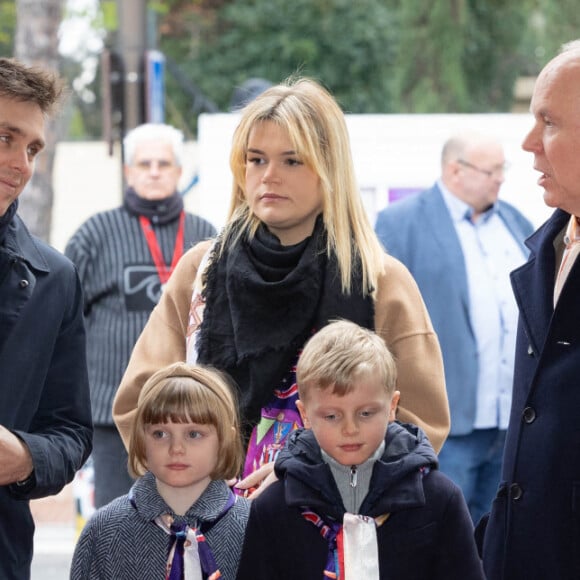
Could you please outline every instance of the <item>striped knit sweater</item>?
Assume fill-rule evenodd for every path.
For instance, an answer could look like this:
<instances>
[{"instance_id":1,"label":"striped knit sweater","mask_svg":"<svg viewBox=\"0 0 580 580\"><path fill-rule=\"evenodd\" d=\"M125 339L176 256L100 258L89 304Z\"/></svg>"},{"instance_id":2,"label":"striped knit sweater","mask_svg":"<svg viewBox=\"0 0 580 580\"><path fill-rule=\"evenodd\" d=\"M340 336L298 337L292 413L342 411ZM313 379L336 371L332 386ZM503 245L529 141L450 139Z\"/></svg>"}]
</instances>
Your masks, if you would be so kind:
<instances>
[{"instance_id":1,"label":"striped knit sweater","mask_svg":"<svg viewBox=\"0 0 580 580\"><path fill-rule=\"evenodd\" d=\"M157 516L172 512L157 492L153 475L148 472L133 485L132 492L136 508L132 505L127 495L116 499L96 512L86 524L76 545L71 567L70 580L160 580L164 579L170 536L153 522ZM235 505L206 533L206 540L212 551L224 580L235 580L249 513L249 501L238 496ZM227 501L230 491L225 482L220 480L212 482L183 518L191 525L196 525L199 519L210 522L218 517Z\"/></svg>"},{"instance_id":2,"label":"striped knit sweater","mask_svg":"<svg viewBox=\"0 0 580 580\"><path fill-rule=\"evenodd\" d=\"M84 292L87 336L87 352L93 420L96 426L113 425L112 414L112 403L134 345L161 295L161 283L138 219L121 207L93 215L79 228L68 242L65 253L77 266ZM197 216L186 213L184 234L184 252L200 241L215 236L216 230L210 223ZM153 225L154 230L166 264L171 264L178 224L177 220L165 225Z\"/></svg>"}]
</instances>

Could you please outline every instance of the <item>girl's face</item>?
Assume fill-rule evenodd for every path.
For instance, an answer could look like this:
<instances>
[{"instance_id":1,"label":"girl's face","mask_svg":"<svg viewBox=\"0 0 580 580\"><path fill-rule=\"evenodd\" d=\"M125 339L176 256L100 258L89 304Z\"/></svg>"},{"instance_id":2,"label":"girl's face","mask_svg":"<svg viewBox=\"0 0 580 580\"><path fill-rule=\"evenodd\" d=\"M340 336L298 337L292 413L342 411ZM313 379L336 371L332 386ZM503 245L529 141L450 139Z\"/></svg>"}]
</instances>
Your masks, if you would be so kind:
<instances>
[{"instance_id":1,"label":"girl's face","mask_svg":"<svg viewBox=\"0 0 580 580\"><path fill-rule=\"evenodd\" d=\"M292 245L300 242L312 234L316 219L323 209L323 197L318 176L310 167L306 166L294 149L286 130L270 120L256 124L249 135L246 165L246 199L251 212L258 217L279 240L284 245Z\"/></svg>"},{"instance_id":2,"label":"girl's face","mask_svg":"<svg viewBox=\"0 0 580 580\"><path fill-rule=\"evenodd\" d=\"M211 481L210 475L216 467L219 448L219 441L216 429L213 425L204 425L193 423L169 423L149 424L145 426L145 451L147 467L157 479L157 484L172 488L191 488L192 494L200 495Z\"/></svg>"}]
</instances>

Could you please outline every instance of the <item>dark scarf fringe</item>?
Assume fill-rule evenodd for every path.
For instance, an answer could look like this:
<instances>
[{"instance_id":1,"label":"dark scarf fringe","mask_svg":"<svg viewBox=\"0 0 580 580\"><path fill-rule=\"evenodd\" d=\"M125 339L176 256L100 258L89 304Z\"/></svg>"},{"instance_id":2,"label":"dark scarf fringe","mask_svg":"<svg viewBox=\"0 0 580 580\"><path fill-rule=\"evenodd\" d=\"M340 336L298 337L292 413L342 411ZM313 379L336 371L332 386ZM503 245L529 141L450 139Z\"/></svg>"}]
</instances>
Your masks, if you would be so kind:
<instances>
[{"instance_id":1,"label":"dark scarf fringe","mask_svg":"<svg viewBox=\"0 0 580 580\"><path fill-rule=\"evenodd\" d=\"M353 264L353 289L349 295L342 293L340 273L335 255L328 257L326 251L326 232L321 218L319 218L312 236L296 246L284 247L263 225L250 241L247 235L241 236L236 243L231 244L232 236L224 239L222 234L215 245L205 274L204 295L206 304L197 344L198 362L214 366L228 373L240 387L240 399L243 419L249 419L252 423L258 420L261 408L271 399L274 390L295 362L300 350L307 339L316 331L333 319L346 318L368 328L374 328L374 304L371 296L363 296L359 263ZM229 249L220 256L220 249L225 242Z\"/></svg>"}]
</instances>

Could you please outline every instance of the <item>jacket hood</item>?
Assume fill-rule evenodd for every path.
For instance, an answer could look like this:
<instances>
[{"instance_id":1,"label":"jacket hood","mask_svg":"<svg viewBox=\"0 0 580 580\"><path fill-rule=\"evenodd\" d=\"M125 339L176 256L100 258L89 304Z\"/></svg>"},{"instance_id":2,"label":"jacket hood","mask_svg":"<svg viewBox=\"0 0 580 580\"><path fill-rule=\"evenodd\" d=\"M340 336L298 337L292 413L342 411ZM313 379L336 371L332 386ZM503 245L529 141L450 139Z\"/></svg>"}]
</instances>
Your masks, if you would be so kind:
<instances>
[{"instance_id":1,"label":"jacket hood","mask_svg":"<svg viewBox=\"0 0 580 580\"><path fill-rule=\"evenodd\" d=\"M384 453L375 463L368 493L361 507L361 514L373 516L401 509L423 505L425 500L422 485L422 478L429 469L437 468L438 464L436 455L425 433L417 426L395 422L389 425L386 436ZM320 510L335 518L341 518L344 512L341 497L329 467L323 460L320 449L312 431L307 429L299 429L291 434L287 444L276 459L275 470L278 478L285 481L285 494L288 505L307 506L315 511Z\"/></svg>"}]
</instances>

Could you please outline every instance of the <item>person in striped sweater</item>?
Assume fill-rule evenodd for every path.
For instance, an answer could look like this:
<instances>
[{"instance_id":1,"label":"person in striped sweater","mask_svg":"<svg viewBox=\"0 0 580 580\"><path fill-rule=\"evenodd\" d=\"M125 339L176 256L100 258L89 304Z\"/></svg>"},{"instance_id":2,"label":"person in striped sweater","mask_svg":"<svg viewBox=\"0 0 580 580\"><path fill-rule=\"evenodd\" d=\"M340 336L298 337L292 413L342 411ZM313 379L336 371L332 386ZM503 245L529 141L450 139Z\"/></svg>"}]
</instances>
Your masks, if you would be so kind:
<instances>
[{"instance_id":1,"label":"person in striped sweater","mask_svg":"<svg viewBox=\"0 0 580 580\"><path fill-rule=\"evenodd\" d=\"M65 253L77 266L84 293L84 310L87 333L87 353L94 427L93 452L95 507L100 507L129 490L132 482L127 470L127 454L112 418L112 402L136 341L147 321L150 313L161 297L164 286L181 255L195 244L217 234L214 226L200 217L185 211L182 197L177 189L182 170L183 152L183 133L175 128L165 124L143 124L129 132L123 141L124 169L127 186L121 207L95 214L79 227L67 244Z\"/></svg>"}]
</instances>

